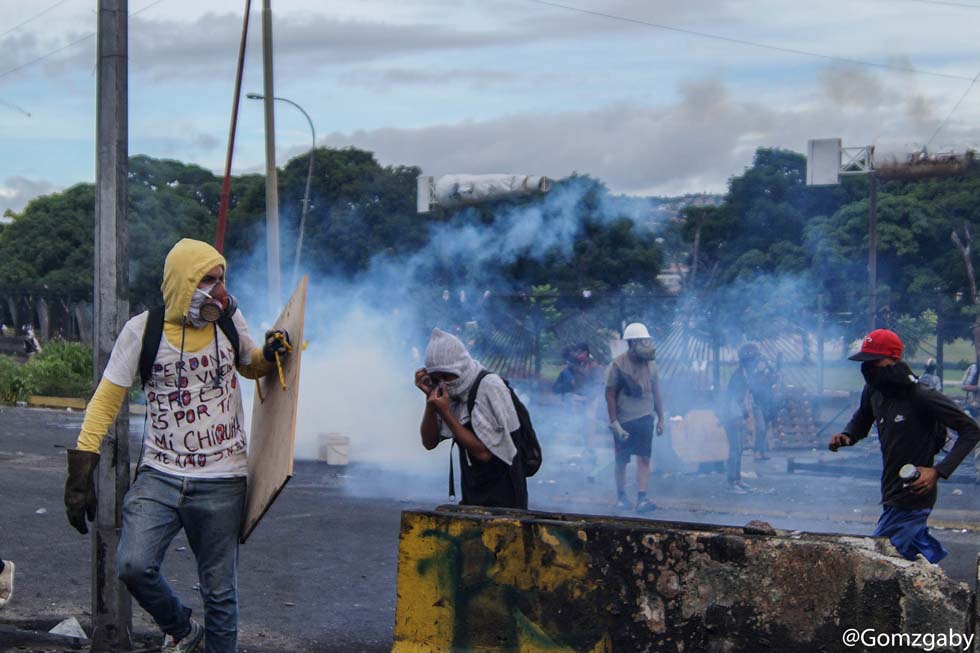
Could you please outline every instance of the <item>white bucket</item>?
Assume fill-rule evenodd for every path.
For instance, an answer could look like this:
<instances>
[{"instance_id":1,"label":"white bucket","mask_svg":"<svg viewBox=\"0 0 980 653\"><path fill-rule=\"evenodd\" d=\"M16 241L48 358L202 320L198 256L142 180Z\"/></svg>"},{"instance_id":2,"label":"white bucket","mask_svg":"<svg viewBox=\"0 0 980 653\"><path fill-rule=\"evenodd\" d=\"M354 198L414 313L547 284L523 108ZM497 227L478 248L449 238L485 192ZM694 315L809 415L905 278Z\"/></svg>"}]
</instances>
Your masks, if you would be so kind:
<instances>
[{"instance_id":1,"label":"white bucket","mask_svg":"<svg viewBox=\"0 0 980 653\"><path fill-rule=\"evenodd\" d=\"M320 460L325 462L329 465L347 465L349 461L350 450L351 448L350 438L336 433L319 434L319 456Z\"/></svg>"}]
</instances>

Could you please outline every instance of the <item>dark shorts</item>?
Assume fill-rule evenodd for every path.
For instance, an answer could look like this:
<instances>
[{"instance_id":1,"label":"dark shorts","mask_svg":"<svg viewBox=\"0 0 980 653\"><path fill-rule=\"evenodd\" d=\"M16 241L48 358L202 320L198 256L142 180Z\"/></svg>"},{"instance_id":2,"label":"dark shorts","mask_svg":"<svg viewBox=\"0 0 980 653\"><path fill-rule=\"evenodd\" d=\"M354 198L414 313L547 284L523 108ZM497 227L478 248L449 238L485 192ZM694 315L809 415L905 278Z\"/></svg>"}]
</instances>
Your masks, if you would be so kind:
<instances>
[{"instance_id":1,"label":"dark shorts","mask_svg":"<svg viewBox=\"0 0 980 653\"><path fill-rule=\"evenodd\" d=\"M654 419L652 414L639 419L622 423L622 427L631 435L627 441L621 442L614 438L614 448L617 463L624 464L629 462L631 456L636 456L649 458L651 454L653 432L654 428Z\"/></svg>"}]
</instances>

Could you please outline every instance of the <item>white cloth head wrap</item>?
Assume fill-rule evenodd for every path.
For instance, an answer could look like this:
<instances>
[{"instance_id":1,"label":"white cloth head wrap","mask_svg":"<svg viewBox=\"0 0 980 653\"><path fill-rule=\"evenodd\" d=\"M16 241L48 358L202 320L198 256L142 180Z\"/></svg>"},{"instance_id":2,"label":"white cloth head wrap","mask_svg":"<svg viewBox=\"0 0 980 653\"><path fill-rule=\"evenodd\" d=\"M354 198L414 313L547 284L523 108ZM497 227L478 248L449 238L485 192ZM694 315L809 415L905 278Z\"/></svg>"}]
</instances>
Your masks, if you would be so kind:
<instances>
[{"instance_id":1,"label":"white cloth head wrap","mask_svg":"<svg viewBox=\"0 0 980 653\"><path fill-rule=\"evenodd\" d=\"M445 384L451 399L451 410L458 421L463 424L469 422L472 429L483 444L497 457L510 464L517 452L510 433L518 429L520 424L509 390L500 377L494 374L487 375L481 383L472 416L468 412L467 401L470 390L480 372L485 368L471 357L464 344L456 337L435 327L432 332L425 354L425 368L430 373L437 372L458 375L456 380ZM442 437L451 438L453 434L443 422L441 429Z\"/></svg>"}]
</instances>

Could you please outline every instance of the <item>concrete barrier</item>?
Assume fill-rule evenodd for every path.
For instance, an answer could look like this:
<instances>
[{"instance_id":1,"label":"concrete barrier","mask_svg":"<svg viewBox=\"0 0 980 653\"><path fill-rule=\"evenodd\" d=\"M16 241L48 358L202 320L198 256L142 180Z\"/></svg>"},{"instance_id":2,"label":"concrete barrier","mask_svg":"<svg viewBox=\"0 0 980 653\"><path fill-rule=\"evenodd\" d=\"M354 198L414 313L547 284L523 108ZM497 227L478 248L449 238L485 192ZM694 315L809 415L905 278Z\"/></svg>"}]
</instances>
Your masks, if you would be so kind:
<instances>
[{"instance_id":1,"label":"concrete barrier","mask_svg":"<svg viewBox=\"0 0 980 653\"><path fill-rule=\"evenodd\" d=\"M793 653L865 650L864 645L846 646L841 639L848 629L881 634L917 633L974 635L973 591L922 559L913 563L898 556L887 540L833 535L819 535L642 520L454 507L404 512L401 526L394 653L547 653L736 652L789 651ZM921 646L877 647L873 650L923 650ZM933 650L965 650L961 647L933 646Z\"/></svg>"},{"instance_id":2,"label":"concrete barrier","mask_svg":"<svg viewBox=\"0 0 980 653\"><path fill-rule=\"evenodd\" d=\"M29 395L27 401L28 407L39 407L60 409L69 408L74 410L85 411L87 404L86 399L76 398L58 397L34 395Z\"/></svg>"}]
</instances>

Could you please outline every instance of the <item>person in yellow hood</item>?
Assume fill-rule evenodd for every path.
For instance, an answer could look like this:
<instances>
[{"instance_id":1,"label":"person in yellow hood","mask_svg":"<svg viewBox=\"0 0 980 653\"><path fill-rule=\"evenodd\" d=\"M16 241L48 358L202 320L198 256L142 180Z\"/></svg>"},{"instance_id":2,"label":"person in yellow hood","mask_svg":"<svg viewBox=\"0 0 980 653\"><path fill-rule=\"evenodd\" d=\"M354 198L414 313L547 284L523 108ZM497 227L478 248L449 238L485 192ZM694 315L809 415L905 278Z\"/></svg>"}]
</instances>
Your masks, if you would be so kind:
<instances>
[{"instance_id":1,"label":"person in yellow hood","mask_svg":"<svg viewBox=\"0 0 980 653\"><path fill-rule=\"evenodd\" d=\"M164 633L163 651L186 653L199 650L203 638L206 653L232 653L237 650L237 581L238 539L245 506L247 448L239 381L236 372L253 379L273 371L276 352L285 356L285 332L268 332L262 349L255 345L234 299L225 288L226 261L221 254L207 243L184 238L173 247L166 258L162 286L164 307L139 314L128 321L118 337L101 380L87 410L75 449L69 450L65 500L69 523L82 533L88 533L86 518L93 520L97 506L93 478L102 439L114 421L135 377L139 374L146 397L148 417L134 483L124 499L122 528L117 554L119 577ZM191 611L174 592L159 569L168 547L182 527L197 559L201 595L205 609L204 627L191 618Z\"/></svg>"}]
</instances>

